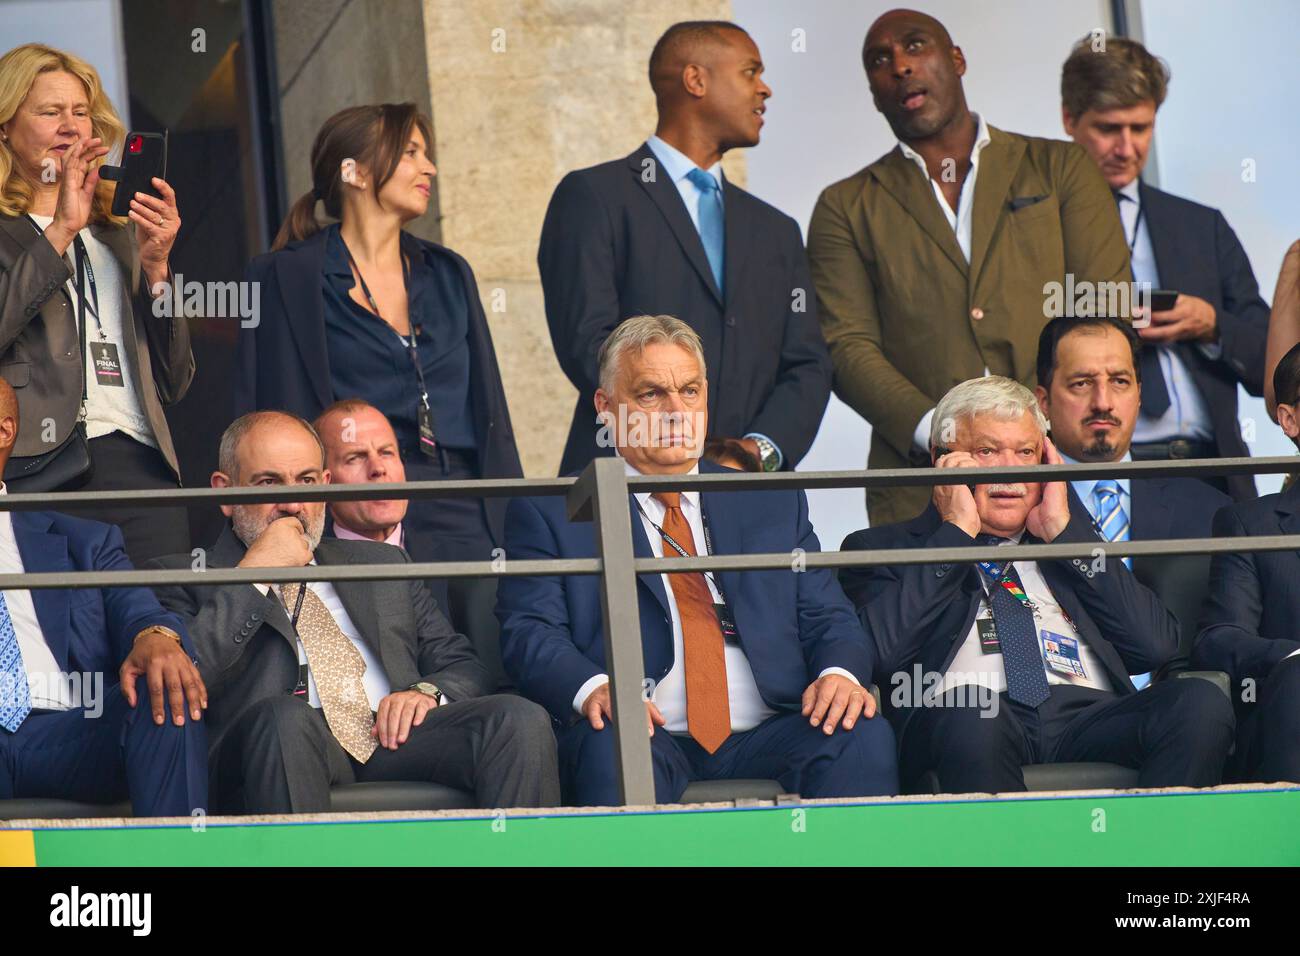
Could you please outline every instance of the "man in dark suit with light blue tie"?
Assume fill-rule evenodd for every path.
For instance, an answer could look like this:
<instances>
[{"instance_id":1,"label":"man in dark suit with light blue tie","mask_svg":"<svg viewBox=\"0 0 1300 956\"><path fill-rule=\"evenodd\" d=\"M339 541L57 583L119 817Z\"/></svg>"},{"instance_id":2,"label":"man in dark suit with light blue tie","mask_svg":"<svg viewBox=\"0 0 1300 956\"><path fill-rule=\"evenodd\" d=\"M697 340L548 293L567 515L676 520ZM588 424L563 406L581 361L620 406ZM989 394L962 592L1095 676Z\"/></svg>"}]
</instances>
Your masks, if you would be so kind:
<instances>
[{"instance_id":1,"label":"man in dark suit with light blue tie","mask_svg":"<svg viewBox=\"0 0 1300 956\"><path fill-rule=\"evenodd\" d=\"M973 482L935 486L929 507L912 521L855 532L844 541L843 550L963 547L1015 543L1072 543L1084 547L1084 557L1034 561L952 563L844 568L839 577L881 654L877 679L900 737L900 774L905 787L916 787L931 770L947 792L1024 791L1023 764L1089 761L1115 762L1138 770L1140 787L1217 785L1233 735L1233 712L1225 696L1209 680L1160 680L1138 694L1128 675L1156 670L1176 653L1179 633L1172 613L1116 559L1107 560L1092 523L1064 482L980 483L972 471ZM991 375L959 384L940 400L933 419L930 444L937 468L971 468L1060 463L1035 396L1015 380Z\"/></svg>"},{"instance_id":2,"label":"man in dark suit with light blue tie","mask_svg":"<svg viewBox=\"0 0 1300 956\"><path fill-rule=\"evenodd\" d=\"M1138 416L1142 390L1141 342L1127 322L1111 317L1060 317L1049 322L1040 335L1037 367L1038 385L1034 392L1051 427L1052 437L1065 463L1131 461L1130 442ZM1106 477L1071 481L1076 496L1091 515L1102 538L1112 541L1210 537L1213 515L1232 499L1202 480L1184 477L1155 477L1137 480ZM1135 686L1146 687L1150 674L1134 675ZM1122 560L1131 569L1132 558Z\"/></svg>"},{"instance_id":3,"label":"man in dark suit with light blue tie","mask_svg":"<svg viewBox=\"0 0 1300 956\"><path fill-rule=\"evenodd\" d=\"M1234 780L1300 782L1300 617L1300 551L1239 551L1217 553L1212 560L1209 594L1192 658L1193 666L1222 670L1232 676L1238 720L1238 745L1229 770ZM1215 516L1213 530L1216 537L1300 535L1300 484L1287 490L1224 508ZM1300 348L1297 344L1280 360L1274 375L1278 423L1290 439L1300 445Z\"/></svg>"},{"instance_id":4,"label":"man in dark suit with light blue tie","mask_svg":"<svg viewBox=\"0 0 1300 956\"><path fill-rule=\"evenodd\" d=\"M645 671L649 679L646 709L658 803L676 802L691 780L769 776L806 798L895 794L897 778L893 735L868 691L876 653L830 571L801 567L798 554L819 550L802 490L634 494L628 502L637 557L778 552L793 554L791 570L643 575L637 583ZM498 603L505 666L523 694L543 704L558 723L561 776L567 803L608 806L619 802L609 682L605 667L599 580L580 576L501 578ZM623 322L602 347L596 405L630 474L689 474L727 471L721 466L698 460L707 428L708 390L700 338L684 323L669 316L641 316ZM506 514L508 559L591 558L595 553L592 525L568 521L562 498L515 498Z\"/></svg>"},{"instance_id":5,"label":"man in dark suit with light blue tie","mask_svg":"<svg viewBox=\"0 0 1300 956\"><path fill-rule=\"evenodd\" d=\"M1171 307L1151 312L1149 325L1138 330L1145 347L1141 352L1142 402L1133 437L1132 454L1136 460L1248 456L1237 417L1239 382L1251 395L1262 395L1265 345L1269 314L1243 246L1220 211L1165 192L1140 181L1153 138L1157 110L1165 99L1170 70L1136 41L1107 36L1104 49L1096 50L1090 37L1078 43L1063 66L1061 85L1065 131L1091 155L1114 192L1130 250L1134 282L1179 293ZM1240 501L1256 495L1252 475L1203 478Z\"/></svg>"},{"instance_id":6,"label":"man in dark suit with light blue tie","mask_svg":"<svg viewBox=\"0 0 1300 956\"><path fill-rule=\"evenodd\" d=\"M766 470L791 469L804 457L819 427L830 392L830 362L818 323L812 285L799 226L793 219L741 189L723 175L721 161L728 149L757 145L770 90L763 81L760 53L746 32L731 22L675 23L656 43L648 66L659 115L655 136L628 157L567 174L555 190L545 219L538 253L549 331L560 364L580 395L560 470L566 474L611 451L596 444L590 398L598 386L597 354L603 341L624 318L641 314L673 314L699 333L713 381L709 412L710 426L717 437L740 439Z\"/></svg>"},{"instance_id":7,"label":"man in dark suit with light blue tie","mask_svg":"<svg viewBox=\"0 0 1300 956\"><path fill-rule=\"evenodd\" d=\"M189 638L180 619L163 609L148 588L6 590L0 593L0 799L51 798L109 804L129 796L136 816L186 816L207 810L206 728L202 718L208 696L193 659ZM0 574L131 570L120 531L114 526L55 513L0 511ZM18 434L18 404L12 387L0 379L0 472L9 458Z\"/></svg>"}]
</instances>

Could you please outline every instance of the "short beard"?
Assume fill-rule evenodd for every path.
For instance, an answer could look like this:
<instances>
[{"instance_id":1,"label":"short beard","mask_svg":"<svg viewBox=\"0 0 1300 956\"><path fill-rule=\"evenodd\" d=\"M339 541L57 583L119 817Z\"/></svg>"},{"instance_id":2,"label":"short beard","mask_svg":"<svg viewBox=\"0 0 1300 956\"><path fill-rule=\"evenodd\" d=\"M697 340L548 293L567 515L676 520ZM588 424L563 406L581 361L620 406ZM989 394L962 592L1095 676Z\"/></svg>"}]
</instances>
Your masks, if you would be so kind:
<instances>
[{"instance_id":1,"label":"short beard","mask_svg":"<svg viewBox=\"0 0 1300 956\"><path fill-rule=\"evenodd\" d=\"M1090 462L1113 461L1117 456L1117 447L1104 438L1098 438L1092 444L1086 445L1081 448L1080 460Z\"/></svg>"},{"instance_id":2,"label":"short beard","mask_svg":"<svg viewBox=\"0 0 1300 956\"><path fill-rule=\"evenodd\" d=\"M323 536L325 514L323 508L309 526L303 515L293 515L275 514L265 519L243 507L234 506L232 517L232 524L235 534L244 544L246 548L251 548L272 523L284 517L292 517L300 523L310 542L310 549L314 554Z\"/></svg>"}]
</instances>

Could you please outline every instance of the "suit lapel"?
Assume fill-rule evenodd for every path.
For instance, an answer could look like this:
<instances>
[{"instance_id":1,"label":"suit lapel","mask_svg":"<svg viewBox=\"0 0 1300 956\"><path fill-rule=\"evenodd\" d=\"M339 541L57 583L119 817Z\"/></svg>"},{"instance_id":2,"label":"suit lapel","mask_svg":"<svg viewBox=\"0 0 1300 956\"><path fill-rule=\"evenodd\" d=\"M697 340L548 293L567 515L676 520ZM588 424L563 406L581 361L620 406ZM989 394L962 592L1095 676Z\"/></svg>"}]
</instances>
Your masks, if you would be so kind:
<instances>
[{"instance_id":1,"label":"suit lapel","mask_svg":"<svg viewBox=\"0 0 1300 956\"><path fill-rule=\"evenodd\" d=\"M629 495L630 515L634 557L651 559L655 558L634 496ZM639 586L647 588L660 605L665 616L669 615L668 603L662 574L639 574L637 578Z\"/></svg>"},{"instance_id":2,"label":"suit lapel","mask_svg":"<svg viewBox=\"0 0 1300 956\"><path fill-rule=\"evenodd\" d=\"M17 248L19 254L26 251L39 237L33 223L24 216L19 216L14 218L0 217L0 234L6 235ZM75 310L75 304L65 281L58 287L58 293L62 294L71 310ZM75 270L70 251L64 253L63 260L75 279Z\"/></svg>"},{"instance_id":3,"label":"suit lapel","mask_svg":"<svg viewBox=\"0 0 1300 956\"><path fill-rule=\"evenodd\" d=\"M385 657L380 639L380 624L376 599L376 589L380 582L372 581L334 581L332 584L343 606L362 638L381 662ZM338 539L323 539L315 552L316 563L321 566L351 564L354 551Z\"/></svg>"},{"instance_id":4,"label":"suit lapel","mask_svg":"<svg viewBox=\"0 0 1300 956\"><path fill-rule=\"evenodd\" d=\"M329 406L334 400L328 376L323 297L321 286L328 230L324 230L293 249L293 254L274 257L277 284L290 331L306 368L315 374L309 375L311 386L321 407Z\"/></svg>"},{"instance_id":5,"label":"suit lapel","mask_svg":"<svg viewBox=\"0 0 1300 956\"><path fill-rule=\"evenodd\" d=\"M724 278L726 288L725 303L737 302L744 270L755 234L748 213L747 196L723 175L723 186L725 231Z\"/></svg>"},{"instance_id":6,"label":"suit lapel","mask_svg":"<svg viewBox=\"0 0 1300 956\"><path fill-rule=\"evenodd\" d=\"M699 234L691 220L677 187L666 174L648 144L629 157L628 164L641 188L645 190L664 217L687 259L720 304L722 304L722 292L717 285ZM648 182L644 174L647 168L654 170L654 177ZM648 158L654 165L647 167L643 165ZM731 238L726 234L724 241Z\"/></svg>"},{"instance_id":7,"label":"suit lapel","mask_svg":"<svg viewBox=\"0 0 1300 956\"><path fill-rule=\"evenodd\" d=\"M25 572L34 573L76 570L69 561L66 537L49 531L51 523L47 516L39 512L10 512L13 531ZM43 635L56 661L62 669L68 670L70 648L69 617L69 590L60 588L42 588L29 592Z\"/></svg>"},{"instance_id":8,"label":"suit lapel","mask_svg":"<svg viewBox=\"0 0 1300 956\"><path fill-rule=\"evenodd\" d=\"M1178 288L1180 284L1176 272L1176 265L1180 257L1175 247L1174 239L1178 233L1177 229L1171 229L1164 216L1165 211L1160 194L1139 180L1138 189L1142 217L1146 225L1160 282L1164 288Z\"/></svg>"},{"instance_id":9,"label":"suit lapel","mask_svg":"<svg viewBox=\"0 0 1300 956\"><path fill-rule=\"evenodd\" d=\"M1020 163L1024 150L1024 142L1006 136L998 130L989 129L990 141L982 150L972 206L971 269L971 285L976 284L983 263L1003 216L1007 214L1008 191Z\"/></svg>"},{"instance_id":10,"label":"suit lapel","mask_svg":"<svg viewBox=\"0 0 1300 956\"><path fill-rule=\"evenodd\" d=\"M903 155L900 147L897 147L868 169L871 174L898 203L902 211L912 218L942 250L965 277L969 274L969 266L957 242L954 231L939 206L930 181L913 162Z\"/></svg>"}]
</instances>

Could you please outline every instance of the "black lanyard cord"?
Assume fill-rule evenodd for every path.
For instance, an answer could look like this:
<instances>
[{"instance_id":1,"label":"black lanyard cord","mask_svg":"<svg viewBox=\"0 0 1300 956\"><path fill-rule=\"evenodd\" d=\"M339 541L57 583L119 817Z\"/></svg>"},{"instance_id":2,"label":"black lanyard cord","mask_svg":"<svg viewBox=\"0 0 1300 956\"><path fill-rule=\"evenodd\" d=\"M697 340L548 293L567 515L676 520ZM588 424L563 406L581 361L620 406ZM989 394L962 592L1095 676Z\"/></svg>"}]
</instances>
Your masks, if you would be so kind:
<instances>
[{"instance_id":1,"label":"black lanyard cord","mask_svg":"<svg viewBox=\"0 0 1300 956\"><path fill-rule=\"evenodd\" d=\"M639 500L634 498L637 507L641 514L655 529L664 541L676 551L680 557L688 558L692 556L660 525L653 520L647 513ZM708 520L701 506L701 522L704 532L705 556L711 556L713 550L711 542L711 535ZM701 572L712 584L723 604L726 604L725 594L712 572L708 571Z\"/></svg>"},{"instance_id":2,"label":"black lanyard cord","mask_svg":"<svg viewBox=\"0 0 1300 956\"><path fill-rule=\"evenodd\" d=\"M393 330L407 347L416 373L421 394L421 401L425 409L429 409L428 392L419 358L416 340L419 327L407 317L410 329L409 340ZM374 315L382 321L385 321L357 263L346 243L340 237L348 256L349 263L359 279L362 291ZM405 255L402 255L403 276L404 284L408 294L408 304L409 306L410 272L409 263Z\"/></svg>"}]
</instances>

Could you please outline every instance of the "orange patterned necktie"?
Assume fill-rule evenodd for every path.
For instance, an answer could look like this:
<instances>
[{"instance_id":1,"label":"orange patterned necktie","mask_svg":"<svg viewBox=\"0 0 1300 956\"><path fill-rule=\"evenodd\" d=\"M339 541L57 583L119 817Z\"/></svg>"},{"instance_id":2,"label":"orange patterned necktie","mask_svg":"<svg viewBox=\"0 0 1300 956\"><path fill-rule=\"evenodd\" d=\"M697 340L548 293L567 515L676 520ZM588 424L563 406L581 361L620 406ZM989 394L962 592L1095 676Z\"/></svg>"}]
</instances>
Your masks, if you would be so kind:
<instances>
[{"instance_id":1,"label":"orange patterned necktie","mask_svg":"<svg viewBox=\"0 0 1300 956\"><path fill-rule=\"evenodd\" d=\"M682 627L688 727L691 736L710 754L715 753L731 732L731 726L723 635L712 596L704 575L698 572L669 573L669 579ZM662 529L690 556L697 555L691 527L680 509L680 492L661 492L653 495L666 509ZM663 557L681 557L671 546L664 546Z\"/></svg>"}]
</instances>

